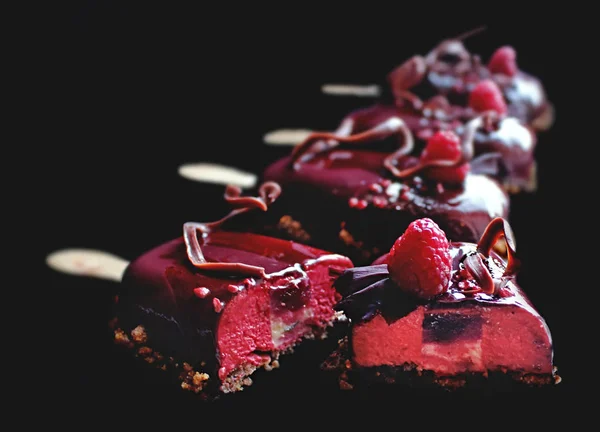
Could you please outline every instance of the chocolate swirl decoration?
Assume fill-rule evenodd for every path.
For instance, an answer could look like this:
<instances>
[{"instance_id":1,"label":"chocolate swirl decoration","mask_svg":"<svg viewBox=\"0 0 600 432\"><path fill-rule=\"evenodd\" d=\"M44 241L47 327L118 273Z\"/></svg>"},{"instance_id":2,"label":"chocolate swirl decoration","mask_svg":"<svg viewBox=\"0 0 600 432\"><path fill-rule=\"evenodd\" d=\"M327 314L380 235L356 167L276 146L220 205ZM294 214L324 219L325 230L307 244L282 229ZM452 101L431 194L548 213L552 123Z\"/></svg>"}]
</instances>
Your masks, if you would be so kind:
<instances>
[{"instance_id":1,"label":"chocolate swirl decoration","mask_svg":"<svg viewBox=\"0 0 600 432\"><path fill-rule=\"evenodd\" d=\"M500 289L504 287L506 283L516 275L520 264L515 256L516 244L513 232L507 221L501 217L497 217L488 224L478 243L476 252L470 254L466 256L463 262L466 268L476 281L483 293L490 295L498 293ZM490 253L497 241L504 237L507 253L507 260L505 269L502 275L499 279L494 279L487 266L483 259L489 259Z\"/></svg>"},{"instance_id":2,"label":"chocolate swirl decoration","mask_svg":"<svg viewBox=\"0 0 600 432\"><path fill-rule=\"evenodd\" d=\"M397 168L399 159L410 154L414 148L414 139L411 131L401 118L394 116L366 131L349 135L343 135L349 129L344 124L337 133L319 132L312 133L292 151L292 164L295 170L300 168L301 164L318 154L331 151L341 143L359 144L387 138L397 134L402 135L400 147L384 159L383 166L397 178L404 178L412 176L431 167L450 167L459 165L472 160L474 155L474 141L476 132L479 128L486 127L493 123L498 121L499 114L494 111L487 111L469 121L465 126L465 132L461 142L461 153L456 159L437 159L424 162L420 161L415 165L402 170Z\"/></svg>"},{"instance_id":3,"label":"chocolate swirl decoration","mask_svg":"<svg viewBox=\"0 0 600 432\"><path fill-rule=\"evenodd\" d=\"M423 103L421 99L409 90L420 84L432 68L441 61L447 63L459 73L464 72L471 68L478 68L480 65L479 57L471 55L465 47L463 41L468 38L483 31L486 27L479 27L454 38L444 40L424 56L416 55L407 60L389 73L387 78L393 95L398 105L402 104L404 101L408 101L417 111L423 107Z\"/></svg>"},{"instance_id":4,"label":"chocolate swirl decoration","mask_svg":"<svg viewBox=\"0 0 600 432\"><path fill-rule=\"evenodd\" d=\"M335 309L342 311L352 320L359 321L369 320L379 311L388 320L398 318L407 314L420 304L426 304L430 302L443 301L447 297L451 302L453 297L444 293L431 300L423 300L403 290L390 278L387 263L368 266L351 268L344 271L337 279L334 286L343 298L336 304ZM501 289L516 276L519 266L519 262L515 256L516 245L513 233L507 221L501 217L497 217L490 222L476 245L475 250L467 253L455 262L462 262L479 289L465 290L454 288L467 299L473 298L480 293L492 296L499 295ZM486 263L496 242L504 237L507 248L507 260L502 276L492 275L490 268Z\"/></svg>"},{"instance_id":5,"label":"chocolate swirl decoration","mask_svg":"<svg viewBox=\"0 0 600 432\"><path fill-rule=\"evenodd\" d=\"M316 132L312 133L301 143L293 149L291 157L294 169L299 169L302 163L321 153L331 151L341 143L352 144L360 144L378 140L382 140L398 134L403 136L401 147L394 154L408 155L414 148L414 139L412 133L403 120L398 117L390 117L390 118L370 129L356 134L345 134L348 128L344 128L344 132L331 133L329 132Z\"/></svg>"},{"instance_id":6,"label":"chocolate swirl decoration","mask_svg":"<svg viewBox=\"0 0 600 432\"><path fill-rule=\"evenodd\" d=\"M241 263L231 263L209 262L204 257L198 237L198 231L203 237L216 230L220 229L225 222L238 215L255 209L266 211L271 204L278 198L281 193L281 188L279 184L275 182L265 182L259 188L257 197L241 196L241 190L239 187L230 185L226 187L224 198L234 209L227 215L221 219L213 222L204 223L192 222L186 222L183 227L183 234L188 258L193 265L201 270L227 272L252 277L265 277L265 269L261 267L249 265Z\"/></svg>"}]
</instances>

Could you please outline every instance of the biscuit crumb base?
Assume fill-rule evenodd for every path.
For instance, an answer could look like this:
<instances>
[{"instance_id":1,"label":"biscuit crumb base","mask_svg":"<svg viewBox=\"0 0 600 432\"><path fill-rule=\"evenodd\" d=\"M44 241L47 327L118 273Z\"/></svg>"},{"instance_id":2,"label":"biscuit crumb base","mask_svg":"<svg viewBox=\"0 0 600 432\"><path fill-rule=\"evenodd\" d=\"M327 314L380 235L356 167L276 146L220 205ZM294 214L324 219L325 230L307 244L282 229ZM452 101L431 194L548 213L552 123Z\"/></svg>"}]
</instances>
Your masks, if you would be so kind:
<instances>
[{"instance_id":1,"label":"biscuit crumb base","mask_svg":"<svg viewBox=\"0 0 600 432\"><path fill-rule=\"evenodd\" d=\"M223 395L242 391L253 384L251 376L259 369L263 369L267 372L280 368L280 356L294 353L295 345L290 346L284 350L272 352L264 356L264 362L258 365L245 365L233 371L221 382L216 373L207 370L205 361L194 365L187 362L164 355L159 351L152 349L151 338L143 325L138 325L129 332L118 326L118 320L112 319L110 327L113 331L114 343L123 347L145 363L159 370L167 372L169 378L175 379L180 389L199 395L202 400L214 400ZM327 329L319 329L307 335L301 340L327 338Z\"/></svg>"}]
</instances>

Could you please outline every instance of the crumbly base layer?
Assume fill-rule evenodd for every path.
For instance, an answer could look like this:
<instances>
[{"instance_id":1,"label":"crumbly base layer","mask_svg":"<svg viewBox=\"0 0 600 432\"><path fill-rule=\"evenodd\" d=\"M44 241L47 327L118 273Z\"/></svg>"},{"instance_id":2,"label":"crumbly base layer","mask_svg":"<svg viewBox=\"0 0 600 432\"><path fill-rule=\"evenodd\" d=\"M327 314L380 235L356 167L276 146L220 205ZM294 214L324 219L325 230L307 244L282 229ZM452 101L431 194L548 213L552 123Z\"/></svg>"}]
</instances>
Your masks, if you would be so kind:
<instances>
[{"instance_id":1,"label":"crumbly base layer","mask_svg":"<svg viewBox=\"0 0 600 432\"><path fill-rule=\"evenodd\" d=\"M196 364L191 364L183 360L164 355L152 347L150 338L143 325L139 325L131 331L127 331L120 327L116 317L110 324L114 334L114 342L153 368L164 371L169 379L176 382L183 390L199 395L202 400L214 400L225 394L240 392L254 383L251 376L260 369L269 372L280 367L279 357L294 353L300 342L283 350L262 353L266 361L258 365L244 365L233 371L221 382L216 371L209 370L205 362L200 362ZM306 335L301 341L310 340L327 339L329 328L316 329L311 333Z\"/></svg>"},{"instance_id":2,"label":"crumbly base layer","mask_svg":"<svg viewBox=\"0 0 600 432\"><path fill-rule=\"evenodd\" d=\"M209 385L213 383L214 379L205 369L206 364L203 362L193 366L189 363L176 359L171 356L164 356L158 351L153 349L148 342L148 336L144 327L140 325L128 332L118 326L118 322L115 318L111 324L114 332L114 342L135 356L155 369L164 371L170 379L174 379L183 390L190 391L197 394L201 394L203 399L214 398L214 385Z\"/></svg>"}]
</instances>

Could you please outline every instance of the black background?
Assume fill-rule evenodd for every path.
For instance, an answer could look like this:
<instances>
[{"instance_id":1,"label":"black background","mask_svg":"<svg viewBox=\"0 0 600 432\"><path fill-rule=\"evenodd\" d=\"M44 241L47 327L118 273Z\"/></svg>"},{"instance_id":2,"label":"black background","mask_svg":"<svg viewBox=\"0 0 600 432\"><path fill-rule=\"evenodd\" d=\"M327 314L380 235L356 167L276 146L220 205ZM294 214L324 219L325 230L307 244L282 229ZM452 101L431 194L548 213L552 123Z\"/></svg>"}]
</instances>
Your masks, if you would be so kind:
<instances>
[{"instance_id":1,"label":"black background","mask_svg":"<svg viewBox=\"0 0 600 432\"><path fill-rule=\"evenodd\" d=\"M547 9L543 18L537 11L517 13L483 12L472 17L455 7L443 12L406 10L402 7L349 6L333 10L310 9L302 5L261 9L231 4L198 6L194 9L164 4L88 0L44 7L37 27L28 35L32 46L25 56L31 66L22 73L27 85L21 101L30 115L22 134L36 144L22 146L36 166L35 197L26 199L35 226L40 246L33 249L37 286L34 293L50 316L41 329L43 352L33 358L38 366L42 361L50 375L47 387L64 392L58 405L94 408L107 413L113 405L123 414L134 414L125 406L137 396L131 385L122 384L121 365L105 342L106 307L116 284L55 273L43 264L48 252L66 247L87 247L109 251L129 260L157 244L179 235L183 221L210 220L223 214L222 187L192 183L177 177L177 167L184 162L214 161L256 172L289 150L265 146L261 139L266 132L279 128L333 129L347 111L370 103L366 99L326 96L320 93L320 85L329 82L372 83L408 56L426 52L440 40L486 24L487 30L467 42L467 46L485 59L500 45L511 44L517 49L520 68L541 78L558 113L553 130L540 136L538 193L516 198L513 223L524 265L519 280L548 323L554 337L556 362L563 380L553 399L561 407L586 384L578 379L579 344L574 329L573 273L568 263L554 261L569 248L570 235L563 232L571 210L563 207L568 164L564 157L564 143L573 139L572 76L575 53L566 54L570 34L567 11ZM44 400L47 391L33 393L36 400Z\"/></svg>"}]
</instances>

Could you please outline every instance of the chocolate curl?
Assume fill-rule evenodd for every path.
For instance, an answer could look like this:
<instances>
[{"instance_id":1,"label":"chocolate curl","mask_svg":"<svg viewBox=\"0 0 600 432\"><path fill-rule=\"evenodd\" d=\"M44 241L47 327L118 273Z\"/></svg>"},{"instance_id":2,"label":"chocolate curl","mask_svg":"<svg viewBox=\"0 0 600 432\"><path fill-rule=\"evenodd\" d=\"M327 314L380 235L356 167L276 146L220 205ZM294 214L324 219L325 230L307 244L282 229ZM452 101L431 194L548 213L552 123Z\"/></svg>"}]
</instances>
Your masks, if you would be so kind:
<instances>
[{"instance_id":1,"label":"chocolate curl","mask_svg":"<svg viewBox=\"0 0 600 432\"><path fill-rule=\"evenodd\" d=\"M188 258L193 265L201 270L227 272L243 276L256 277L265 277L265 269L262 267L247 265L242 263L226 263L210 262L206 261L202 251L198 237L198 231L204 236L218 229L228 220L242 213L255 209L266 211L270 205L277 199L281 192L281 187L276 182L265 182L260 187L258 193L258 197L241 197L241 189L236 186L228 186L225 191L225 200L235 208L230 213L218 221L205 223L191 222L186 222L183 227L183 234Z\"/></svg>"},{"instance_id":2,"label":"chocolate curl","mask_svg":"<svg viewBox=\"0 0 600 432\"><path fill-rule=\"evenodd\" d=\"M465 126L465 132L461 144L461 153L457 159L446 159L432 160L424 162L419 161L417 165L401 170L397 168L397 161L406 154L400 149L387 157L384 161L384 166L395 176L399 178L404 178L412 176L424 170L429 167L450 167L459 165L471 161L474 155L474 140L476 132L479 128L483 127L498 114L493 111L489 111L469 121Z\"/></svg>"},{"instance_id":3,"label":"chocolate curl","mask_svg":"<svg viewBox=\"0 0 600 432\"><path fill-rule=\"evenodd\" d=\"M384 139L396 134L403 134L402 146L393 154L400 154L405 155L411 152L414 146L414 140L411 131L399 117L392 117L365 132L345 136L337 133L319 132L315 132L308 136L305 141L295 147L292 153L292 162L294 169L299 169L301 163L320 153L330 151L341 143L356 144ZM348 129L346 124L343 129L345 131ZM312 149L317 146L318 148Z\"/></svg>"},{"instance_id":4,"label":"chocolate curl","mask_svg":"<svg viewBox=\"0 0 600 432\"><path fill-rule=\"evenodd\" d=\"M515 256L516 246L514 235L508 221L501 217L496 217L488 224L477 245L477 252L466 257L464 264L481 288L483 292L490 295L496 293L508 280L516 275L519 267L519 262ZM505 240L507 252L507 264L500 280L494 280L487 266L483 261L483 258L489 258L490 253L497 241L502 238Z\"/></svg>"}]
</instances>

